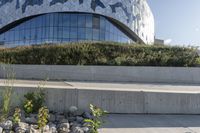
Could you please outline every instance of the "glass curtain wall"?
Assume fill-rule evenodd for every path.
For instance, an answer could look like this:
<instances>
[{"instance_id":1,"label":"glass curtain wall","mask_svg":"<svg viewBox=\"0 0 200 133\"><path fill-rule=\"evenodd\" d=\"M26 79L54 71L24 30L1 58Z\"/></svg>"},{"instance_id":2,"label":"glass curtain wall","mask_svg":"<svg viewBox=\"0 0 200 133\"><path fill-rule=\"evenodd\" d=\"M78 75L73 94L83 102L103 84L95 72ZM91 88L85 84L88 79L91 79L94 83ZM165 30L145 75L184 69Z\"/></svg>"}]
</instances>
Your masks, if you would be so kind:
<instances>
[{"instance_id":1,"label":"glass curtain wall","mask_svg":"<svg viewBox=\"0 0 200 133\"><path fill-rule=\"evenodd\" d=\"M49 13L51 14L46 14L35 17L26 21L7 31L1 34L0 35L0 44L4 44L7 47L11 47L23 45L41 44L46 43L63 43L67 42L88 41L106 41L121 42L125 43L133 41L116 26L106 18L102 16L92 14L76 13Z\"/></svg>"}]
</instances>

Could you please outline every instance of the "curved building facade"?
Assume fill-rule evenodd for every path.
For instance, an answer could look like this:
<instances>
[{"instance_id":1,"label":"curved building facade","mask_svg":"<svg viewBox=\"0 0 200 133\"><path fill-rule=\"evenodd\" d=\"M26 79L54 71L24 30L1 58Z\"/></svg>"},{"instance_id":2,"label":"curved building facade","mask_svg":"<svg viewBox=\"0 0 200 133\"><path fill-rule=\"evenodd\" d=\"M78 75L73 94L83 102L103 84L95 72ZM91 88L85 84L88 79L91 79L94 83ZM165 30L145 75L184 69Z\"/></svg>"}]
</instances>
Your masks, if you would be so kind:
<instances>
[{"instance_id":1,"label":"curved building facade","mask_svg":"<svg viewBox=\"0 0 200 133\"><path fill-rule=\"evenodd\" d=\"M102 41L125 42L125 43L136 42L150 44L154 42L154 18L152 13L146 1L147 0L77 0L0 0L0 44L6 47L10 47L22 45L26 45L48 43L62 43L66 42L87 41Z\"/></svg>"}]
</instances>

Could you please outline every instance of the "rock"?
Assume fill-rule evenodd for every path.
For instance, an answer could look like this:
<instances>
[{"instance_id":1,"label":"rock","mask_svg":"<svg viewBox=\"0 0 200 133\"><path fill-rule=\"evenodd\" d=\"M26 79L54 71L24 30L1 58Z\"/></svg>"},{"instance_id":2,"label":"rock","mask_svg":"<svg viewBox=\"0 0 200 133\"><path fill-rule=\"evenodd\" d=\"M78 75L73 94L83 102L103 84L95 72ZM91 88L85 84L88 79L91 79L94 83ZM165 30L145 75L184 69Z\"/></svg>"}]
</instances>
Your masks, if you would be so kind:
<instances>
[{"instance_id":1,"label":"rock","mask_svg":"<svg viewBox=\"0 0 200 133\"><path fill-rule=\"evenodd\" d=\"M25 117L25 122L31 124L36 124L37 123L37 119L34 117L27 117L26 119Z\"/></svg>"},{"instance_id":2,"label":"rock","mask_svg":"<svg viewBox=\"0 0 200 133\"><path fill-rule=\"evenodd\" d=\"M40 131L38 129L37 125L31 125L29 129L28 133L40 133Z\"/></svg>"},{"instance_id":3,"label":"rock","mask_svg":"<svg viewBox=\"0 0 200 133\"><path fill-rule=\"evenodd\" d=\"M82 129L84 132L85 133L90 133L90 131L89 127L82 127Z\"/></svg>"},{"instance_id":4,"label":"rock","mask_svg":"<svg viewBox=\"0 0 200 133\"><path fill-rule=\"evenodd\" d=\"M71 106L69 109L69 112L72 113L79 111L77 110L79 109L75 106Z\"/></svg>"},{"instance_id":5,"label":"rock","mask_svg":"<svg viewBox=\"0 0 200 133\"><path fill-rule=\"evenodd\" d=\"M3 128L1 126L0 128L0 133L4 132L3 131Z\"/></svg>"},{"instance_id":6,"label":"rock","mask_svg":"<svg viewBox=\"0 0 200 133\"><path fill-rule=\"evenodd\" d=\"M84 130L80 127L74 127L73 129L72 127L72 132L75 133L84 133Z\"/></svg>"},{"instance_id":7,"label":"rock","mask_svg":"<svg viewBox=\"0 0 200 133\"><path fill-rule=\"evenodd\" d=\"M78 111L78 108L75 106L71 106L69 109L69 116L76 116Z\"/></svg>"},{"instance_id":8,"label":"rock","mask_svg":"<svg viewBox=\"0 0 200 133\"><path fill-rule=\"evenodd\" d=\"M72 122L76 121L76 117L68 117L68 121L71 122Z\"/></svg>"},{"instance_id":9,"label":"rock","mask_svg":"<svg viewBox=\"0 0 200 133\"><path fill-rule=\"evenodd\" d=\"M94 117L88 112L84 112L83 117L87 119L92 119Z\"/></svg>"},{"instance_id":10,"label":"rock","mask_svg":"<svg viewBox=\"0 0 200 133\"><path fill-rule=\"evenodd\" d=\"M23 122L19 122L18 125L18 126L22 128L27 129L29 128L29 124Z\"/></svg>"},{"instance_id":11,"label":"rock","mask_svg":"<svg viewBox=\"0 0 200 133\"><path fill-rule=\"evenodd\" d=\"M3 130L3 133L15 133L13 131L9 130Z\"/></svg>"},{"instance_id":12,"label":"rock","mask_svg":"<svg viewBox=\"0 0 200 133\"><path fill-rule=\"evenodd\" d=\"M49 129L50 133L57 133L57 129L55 124L51 123L50 125L49 123Z\"/></svg>"},{"instance_id":13,"label":"rock","mask_svg":"<svg viewBox=\"0 0 200 133\"><path fill-rule=\"evenodd\" d=\"M24 122L25 122L25 117L26 119L25 114L25 113L22 109L21 112L21 121Z\"/></svg>"},{"instance_id":14,"label":"rock","mask_svg":"<svg viewBox=\"0 0 200 133\"><path fill-rule=\"evenodd\" d=\"M56 116L53 114L48 115L51 116L49 118L49 122L55 122L56 120Z\"/></svg>"},{"instance_id":15,"label":"rock","mask_svg":"<svg viewBox=\"0 0 200 133\"><path fill-rule=\"evenodd\" d=\"M26 122L26 117L25 116L21 116L21 122Z\"/></svg>"},{"instance_id":16,"label":"rock","mask_svg":"<svg viewBox=\"0 0 200 133\"><path fill-rule=\"evenodd\" d=\"M11 120L8 120L4 121L2 124L1 122L1 127L5 130L11 130L13 126L13 124Z\"/></svg>"},{"instance_id":17,"label":"rock","mask_svg":"<svg viewBox=\"0 0 200 133\"><path fill-rule=\"evenodd\" d=\"M61 133L69 133L70 129L69 131L70 126L69 123L63 123L59 125L58 132Z\"/></svg>"},{"instance_id":18,"label":"rock","mask_svg":"<svg viewBox=\"0 0 200 133\"><path fill-rule=\"evenodd\" d=\"M59 122L63 120L64 118L65 120L65 116L63 115L56 114L55 118L57 122L58 121Z\"/></svg>"},{"instance_id":19,"label":"rock","mask_svg":"<svg viewBox=\"0 0 200 133\"><path fill-rule=\"evenodd\" d=\"M83 117L78 116L77 115L76 120L78 123L82 123L84 119Z\"/></svg>"},{"instance_id":20,"label":"rock","mask_svg":"<svg viewBox=\"0 0 200 133\"><path fill-rule=\"evenodd\" d=\"M26 130L23 129L19 127L18 127L16 128L15 129L15 133L26 133Z\"/></svg>"},{"instance_id":21,"label":"rock","mask_svg":"<svg viewBox=\"0 0 200 133\"><path fill-rule=\"evenodd\" d=\"M37 114L30 114L29 117L33 117L37 119Z\"/></svg>"},{"instance_id":22,"label":"rock","mask_svg":"<svg viewBox=\"0 0 200 133\"><path fill-rule=\"evenodd\" d=\"M73 130L77 127L82 127L82 125L75 121L76 122L70 123L70 124L72 132L73 132Z\"/></svg>"},{"instance_id":23,"label":"rock","mask_svg":"<svg viewBox=\"0 0 200 133\"><path fill-rule=\"evenodd\" d=\"M28 124L23 122L19 122L15 127L14 129L16 133L24 133L28 131L29 129L29 125Z\"/></svg>"},{"instance_id":24,"label":"rock","mask_svg":"<svg viewBox=\"0 0 200 133\"><path fill-rule=\"evenodd\" d=\"M62 123L68 123L70 122L66 119L63 119L59 122Z\"/></svg>"},{"instance_id":25,"label":"rock","mask_svg":"<svg viewBox=\"0 0 200 133\"><path fill-rule=\"evenodd\" d=\"M84 111L80 109L79 108L76 115L78 116L82 116L85 111Z\"/></svg>"},{"instance_id":26,"label":"rock","mask_svg":"<svg viewBox=\"0 0 200 133\"><path fill-rule=\"evenodd\" d=\"M49 125L45 125L47 126L43 127L42 132L45 133L50 133L50 129Z\"/></svg>"},{"instance_id":27,"label":"rock","mask_svg":"<svg viewBox=\"0 0 200 133\"><path fill-rule=\"evenodd\" d=\"M6 119L12 121L14 119L12 118L14 117L10 116Z\"/></svg>"}]
</instances>

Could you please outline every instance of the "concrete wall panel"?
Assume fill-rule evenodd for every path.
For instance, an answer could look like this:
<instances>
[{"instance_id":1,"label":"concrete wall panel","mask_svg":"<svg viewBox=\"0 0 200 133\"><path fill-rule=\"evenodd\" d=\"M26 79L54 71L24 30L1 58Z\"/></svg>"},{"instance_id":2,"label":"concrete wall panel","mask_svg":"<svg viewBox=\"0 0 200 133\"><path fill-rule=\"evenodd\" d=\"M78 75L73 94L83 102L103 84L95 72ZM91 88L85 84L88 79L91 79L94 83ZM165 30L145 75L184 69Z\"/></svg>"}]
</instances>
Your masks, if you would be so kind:
<instances>
[{"instance_id":1,"label":"concrete wall panel","mask_svg":"<svg viewBox=\"0 0 200 133\"><path fill-rule=\"evenodd\" d=\"M93 81L114 82L137 82L160 83L173 83L196 84L200 84L200 68L198 67L144 67L140 67L110 66L73 66L51 65L12 65L10 66L0 65L0 78L5 78L5 71L3 68L7 67L11 67L11 70L14 70L17 79L38 79L38 80L47 78L51 80L55 80L78 81Z\"/></svg>"},{"instance_id":2,"label":"concrete wall panel","mask_svg":"<svg viewBox=\"0 0 200 133\"><path fill-rule=\"evenodd\" d=\"M82 110L89 110L89 104L93 104L101 107L111 113L123 113L127 114L131 113L146 114L200 114L200 93L192 93L166 92L144 91L142 92L138 91L134 91L114 90L108 90L110 91L104 90L89 89L77 88L65 88L61 89L55 88L45 88L46 102L45 104L50 110L63 112L68 110L70 106L76 106ZM25 87L14 87L14 93L12 97L13 99L13 107L20 106L24 98L24 94L31 91L35 91L36 88ZM2 92L3 87L0 85L0 89ZM3 99L0 95L0 101Z\"/></svg>"}]
</instances>

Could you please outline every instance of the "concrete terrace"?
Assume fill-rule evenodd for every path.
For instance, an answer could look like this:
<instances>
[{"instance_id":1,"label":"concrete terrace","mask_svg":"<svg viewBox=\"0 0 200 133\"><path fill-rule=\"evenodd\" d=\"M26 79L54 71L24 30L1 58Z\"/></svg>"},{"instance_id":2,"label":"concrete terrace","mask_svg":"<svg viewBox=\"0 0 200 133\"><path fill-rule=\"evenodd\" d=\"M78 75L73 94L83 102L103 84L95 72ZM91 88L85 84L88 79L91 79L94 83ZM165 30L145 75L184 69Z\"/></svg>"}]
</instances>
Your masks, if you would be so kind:
<instances>
[{"instance_id":1,"label":"concrete terrace","mask_svg":"<svg viewBox=\"0 0 200 133\"><path fill-rule=\"evenodd\" d=\"M168 115L162 112L153 114L149 113L147 114L143 113L135 114L134 113L130 114L123 113L121 114L110 114L105 118L106 122L103 127L99 131L102 133L200 133L200 115L190 115L186 113L186 115L178 115L172 113L172 115ZM161 84L143 83L145 84L139 83L114 83L92 82L82 82L46 81L44 88L48 89L68 90L79 90L83 91L85 90L94 91L94 94L103 91L108 90L110 94L113 92L121 94L127 91L127 92L135 95L135 92L161 93L163 98L159 104L155 103L154 108L156 105L160 106L162 105L162 101L166 100L166 99L170 101L171 99L168 94L170 94L180 97L177 95L191 95L191 97L195 96L200 94L200 86L197 84L192 85L180 84ZM24 89L37 87L40 81L28 80L14 80L14 88L24 88ZM4 79L0 79L0 88L6 84L4 84L5 80ZM156 110L162 110L163 107L157 107ZM89 102L87 100L79 99L84 101L83 103ZM129 108L129 106L122 106L126 108ZM87 98L82 96L78 95L82 98ZM183 104L191 104L187 102ZM192 102L191 98L188 99ZM60 99L56 95L57 99ZM68 103L68 100L64 101ZM168 103L173 105L171 102ZM152 94L151 94L153 96L157 96ZM163 105L168 107L168 105ZM176 104L173 106L176 107ZM52 94L49 96L53 96ZM133 98L133 102L135 101ZM147 106L151 108L153 107ZM173 102L176 103L176 101ZM173 99L176 100L178 99ZM197 100L199 99L194 99ZM136 107L138 106L133 106Z\"/></svg>"},{"instance_id":2,"label":"concrete terrace","mask_svg":"<svg viewBox=\"0 0 200 133\"><path fill-rule=\"evenodd\" d=\"M188 85L184 84L172 84L150 83L135 83L131 82L127 83L123 82L119 83L91 82L86 82L54 81L47 81L44 86L46 95L46 104L50 110L63 111L73 105L78 107L81 109L87 109L90 103L101 107L112 113L133 114L131 113L144 114L200 114L200 86L197 84L193 84ZM15 80L13 85L15 92L17 96L23 98L24 94L30 91L35 91L35 88L39 86L40 81L28 80ZM0 89L2 89L5 84L5 80L1 79L0 82Z\"/></svg>"}]
</instances>

